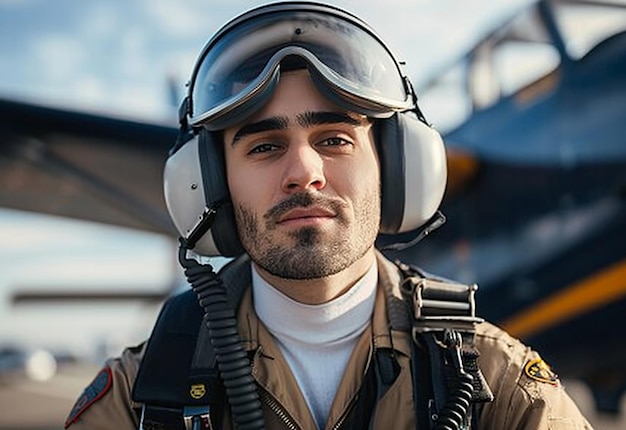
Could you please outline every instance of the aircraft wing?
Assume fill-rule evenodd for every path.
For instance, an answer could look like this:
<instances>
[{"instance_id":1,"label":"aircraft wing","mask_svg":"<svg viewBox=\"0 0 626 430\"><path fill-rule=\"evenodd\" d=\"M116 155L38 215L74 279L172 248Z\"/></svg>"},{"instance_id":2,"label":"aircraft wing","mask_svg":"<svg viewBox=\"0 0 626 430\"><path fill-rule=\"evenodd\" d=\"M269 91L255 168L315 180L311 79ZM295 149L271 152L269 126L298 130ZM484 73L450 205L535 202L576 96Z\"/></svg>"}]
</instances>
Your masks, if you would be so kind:
<instances>
[{"instance_id":1,"label":"aircraft wing","mask_svg":"<svg viewBox=\"0 0 626 430\"><path fill-rule=\"evenodd\" d=\"M175 127L137 122L47 107L0 98L0 206L10 208L63 216L161 233L175 232L166 210L162 189L162 170L169 148L175 140L177 132Z\"/></svg>"}]
</instances>

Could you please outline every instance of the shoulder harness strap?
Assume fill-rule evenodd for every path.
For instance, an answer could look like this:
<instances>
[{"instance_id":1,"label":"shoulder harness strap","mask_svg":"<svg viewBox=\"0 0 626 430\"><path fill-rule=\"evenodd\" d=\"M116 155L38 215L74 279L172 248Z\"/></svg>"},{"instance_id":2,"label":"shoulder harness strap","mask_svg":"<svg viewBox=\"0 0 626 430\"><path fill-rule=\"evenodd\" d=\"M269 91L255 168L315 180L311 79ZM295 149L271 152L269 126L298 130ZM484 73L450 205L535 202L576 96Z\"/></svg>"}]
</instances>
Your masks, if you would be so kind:
<instances>
[{"instance_id":1,"label":"shoulder harness strap","mask_svg":"<svg viewBox=\"0 0 626 430\"><path fill-rule=\"evenodd\" d=\"M133 387L132 396L133 400L144 405L141 418L141 429L146 430L179 430L185 428L192 428L192 417L198 418L204 422L203 428L220 428L216 424L221 422L225 396L224 389L216 367L215 357L206 326L203 322L204 314L193 291L189 290L167 300L161 311L149 340ZM220 276L227 287L228 300L233 309L237 308L250 281L249 262L247 258L240 258L231 262L220 271ZM211 424L209 420L209 405L211 409Z\"/></svg>"},{"instance_id":2,"label":"shoulder harness strap","mask_svg":"<svg viewBox=\"0 0 626 430\"><path fill-rule=\"evenodd\" d=\"M475 316L475 303L474 296L477 286L460 284L429 276L416 267L396 262L404 277L401 287L402 292L412 309L412 365L416 416L418 428L442 429L471 428L471 406L494 400L493 396L478 366L478 352L474 345L475 325L483 320ZM430 381L430 385L423 382Z\"/></svg>"}]
</instances>

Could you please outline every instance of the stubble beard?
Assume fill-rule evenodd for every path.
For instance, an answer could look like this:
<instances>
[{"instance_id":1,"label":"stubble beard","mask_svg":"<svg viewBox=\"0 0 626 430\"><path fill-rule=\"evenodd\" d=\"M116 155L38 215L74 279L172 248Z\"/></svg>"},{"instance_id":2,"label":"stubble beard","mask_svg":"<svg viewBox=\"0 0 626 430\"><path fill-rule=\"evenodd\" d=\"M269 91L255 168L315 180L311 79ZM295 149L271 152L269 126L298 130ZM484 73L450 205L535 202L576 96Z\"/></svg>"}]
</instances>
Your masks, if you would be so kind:
<instances>
[{"instance_id":1,"label":"stubble beard","mask_svg":"<svg viewBox=\"0 0 626 430\"><path fill-rule=\"evenodd\" d=\"M366 254L373 245L378 232L380 217L380 197L379 193L366 200L359 208L355 208L355 219L352 224L346 216L344 206L336 201L312 196L306 193L298 193L278 204L264 215L264 230L258 216L250 209L242 204L237 205L235 212L240 237L244 248L255 263L272 275L283 278L299 280L324 278L340 272L354 263ZM337 234L331 235L315 227L304 227L296 229L289 233L290 243L272 243L269 237L274 229L276 219L287 210L297 207L306 207L315 204L331 208L336 215L334 219L338 226Z\"/></svg>"}]
</instances>

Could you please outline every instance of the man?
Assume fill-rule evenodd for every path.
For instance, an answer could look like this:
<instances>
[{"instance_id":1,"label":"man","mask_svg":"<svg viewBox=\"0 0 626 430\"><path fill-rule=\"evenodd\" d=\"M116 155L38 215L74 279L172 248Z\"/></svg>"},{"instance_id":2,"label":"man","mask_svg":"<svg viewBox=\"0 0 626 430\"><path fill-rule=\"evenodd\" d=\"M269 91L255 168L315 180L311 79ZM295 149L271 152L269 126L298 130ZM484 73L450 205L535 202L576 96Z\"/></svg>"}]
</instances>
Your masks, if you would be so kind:
<instances>
[{"instance_id":1,"label":"man","mask_svg":"<svg viewBox=\"0 0 626 430\"><path fill-rule=\"evenodd\" d=\"M353 16L331 7L308 3L284 3L260 7L228 23L207 45L195 68L181 118L181 136L165 168L165 191L168 208L181 235L181 261L203 311L199 313L197 303L178 296L167 303L149 343L128 349L118 359L111 359L81 396L65 425L75 429L188 428L363 428L386 429L434 428L527 429L591 429L554 375L537 354L489 323L478 323L472 311L446 318L447 323L424 315L429 303L449 303L449 296L467 296L468 309L473 307L472 289L422 277L419 272L389 262L374 246L377 234L410 231L430 222L441 200L445 183L445 157L440 137L424 123L409 82L390 52L368 27ZM208 266L197 263L194 254L240 257L216 277ZM420 300L431 291L447 293L435 301ZM203 322L188 315L205 313Z\"/></svg>"}]
</instances>

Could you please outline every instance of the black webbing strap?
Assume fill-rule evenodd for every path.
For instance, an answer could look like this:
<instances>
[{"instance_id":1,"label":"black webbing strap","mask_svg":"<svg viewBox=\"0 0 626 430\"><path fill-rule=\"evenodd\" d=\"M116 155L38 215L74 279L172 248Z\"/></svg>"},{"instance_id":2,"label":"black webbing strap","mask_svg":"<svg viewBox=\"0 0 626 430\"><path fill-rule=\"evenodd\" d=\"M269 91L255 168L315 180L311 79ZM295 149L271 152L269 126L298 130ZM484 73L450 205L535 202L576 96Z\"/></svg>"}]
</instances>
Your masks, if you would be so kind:
<instances>
[{"instance_id":1,"label":"black webbing strap","mask_svg":"<svg viewBox=\"0 0 626 430\"><path fill-rule=\"evenodd\" d=\"M167 300L161 311L149 340L137 375L132 394L133 400L138 402L156 404L165 407L184 407L188 394L187 379L203 314L192 291L186 291Z\"/></svg>"},{"instance_id":2,"label":"black webbing strap","mask_svg":"<svg viewBox=\"0 0 626 430\"><path fill-rule=\"evenodd\" d=\"M434 397L431 370L431 361L425 346L415 341L412 344L412 353L411 358L414 404L416 419L416 428L421 429L431 429L433 421L432 416L436 412L434 409Z\"/></svg>"},{"instance_id":3,"label":"black webbing strap","mask_svg":"<svg viewBox=\"0 0 626 430\"><path fill-rule=\"evenodd\" d=\"M171 298L164 304L149 340L133 387L132 396L133 400L144 405L141 416L142 428L146 430L179 430L184 428L183 410L188 401L199 406L207 403L192 397L188 383L189 371L203 314L192 291L188 291ZM212 376L206 373L203 383L207 386L212 385Z\"/></svg>"}]
</instances>

